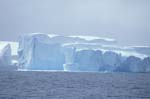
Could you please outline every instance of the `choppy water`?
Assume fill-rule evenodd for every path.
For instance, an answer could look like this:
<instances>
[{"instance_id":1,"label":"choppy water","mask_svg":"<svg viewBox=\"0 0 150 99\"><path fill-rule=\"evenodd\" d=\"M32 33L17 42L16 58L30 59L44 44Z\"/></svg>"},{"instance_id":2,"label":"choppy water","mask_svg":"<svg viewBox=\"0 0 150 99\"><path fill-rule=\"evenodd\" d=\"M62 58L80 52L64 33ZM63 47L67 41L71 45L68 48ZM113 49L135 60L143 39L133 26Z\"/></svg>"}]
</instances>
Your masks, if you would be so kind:
<instances>
[{"instance_id":1,"label":"choppy water","mask_svg":"<svg viewBox=\"0 0 150 99\"><path fill-rule=\"evenodd\" d=\"M14 71L16 72L0 72L0 99L150 99L150 74L148 73L82 73L60 72L52 72L30 71L18 71L20 72Z\"/></svg>"}]
</instances>

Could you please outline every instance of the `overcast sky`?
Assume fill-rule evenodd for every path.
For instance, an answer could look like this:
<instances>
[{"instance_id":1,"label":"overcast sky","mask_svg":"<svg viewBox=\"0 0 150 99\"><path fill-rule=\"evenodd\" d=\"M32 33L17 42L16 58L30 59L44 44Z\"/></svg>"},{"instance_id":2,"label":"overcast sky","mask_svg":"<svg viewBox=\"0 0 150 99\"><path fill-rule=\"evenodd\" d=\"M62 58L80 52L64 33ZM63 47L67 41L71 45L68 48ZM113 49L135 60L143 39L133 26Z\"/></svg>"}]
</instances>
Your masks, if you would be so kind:
<instances>
[{"instance_id":1,"label":"overcast sky","mask_svg":"<svg viewBox=\"0 0 150 99\"><path fill-rule=\"evenodd\" d=\"M125 45L150 45L150 0L0 0L0 40L17 40L19 35L24 33L39 32L50 33L54 33L64 35L70 35L75 34L100 36L104 37L108 37L117 39L120 44Z\"/></svg>"}]
</instances>

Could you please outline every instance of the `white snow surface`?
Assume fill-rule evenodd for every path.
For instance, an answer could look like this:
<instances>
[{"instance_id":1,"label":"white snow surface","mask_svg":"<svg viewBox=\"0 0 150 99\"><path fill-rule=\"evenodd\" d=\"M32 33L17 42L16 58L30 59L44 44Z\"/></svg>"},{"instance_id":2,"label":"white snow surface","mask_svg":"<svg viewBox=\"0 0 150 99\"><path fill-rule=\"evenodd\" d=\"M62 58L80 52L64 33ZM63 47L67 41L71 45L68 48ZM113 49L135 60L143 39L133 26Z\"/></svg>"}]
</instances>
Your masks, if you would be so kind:
<instances>
[{"instance_id":1,"label":"white snow surface","mask_svg":"<svg viewBox=\"0 0 150 99\"><path fill-rule=\"evenodd\" d=\"M88 36L76 35L72 35L68 37L75 38L79 38L84 39L88 41L96 40L100 39L99 40L111 41L115 42L116 40L115 39L105 38L100 37L96 36Z\"/></svg>"},{"instance_id":2,"label":"white snow surface","mask_svg":"<svg viewBox=\"0 0 150 99\"><path fill-rule=\"evenodd\" d=\"M48 34L48 35L51 39L52 42L59 43L83 43L94 44L92 43L101 44L112 45L116 44L116 40L115 39L105 38L97 37L93 36L89 36L75 35L65 36L53 34Z\"/></svg>"}]
</instances>

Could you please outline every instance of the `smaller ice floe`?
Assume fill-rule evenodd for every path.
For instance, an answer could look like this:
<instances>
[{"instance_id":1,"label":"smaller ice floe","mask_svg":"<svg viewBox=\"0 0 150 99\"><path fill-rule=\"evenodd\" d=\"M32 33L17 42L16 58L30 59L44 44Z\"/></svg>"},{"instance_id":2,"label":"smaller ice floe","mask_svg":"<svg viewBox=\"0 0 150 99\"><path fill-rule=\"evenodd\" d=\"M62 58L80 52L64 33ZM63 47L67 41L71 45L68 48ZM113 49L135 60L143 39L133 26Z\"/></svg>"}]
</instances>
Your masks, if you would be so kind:
<instances>
[{"instance_id":1,"label":"smaller ice floe","mask_svg":"<svg viewBox=\"0 0 150 99\"><path fill-rule=\"evenodd\" d=\"M0 71L8 71L17 70L17 67L12 64L11 50L11 48L10 44L7 44L2 47L1 45L0 49L1 47L0 52Z\"/></svg>"},{"instance_id":2,"label":"smaller ice floe","mask_svg":"<svg viewBox=\"0 0 150 99\"><path fill-rule=\"evenodd\" d=\"M14 42L6 41L0 41L0 46L1 48L0 49L7 45L8 44L10 44L11 50L11 55L13 60L17 60L17 58L18 52L17 54L18 46L18 42Z\"/></svg>"}]
</instances>

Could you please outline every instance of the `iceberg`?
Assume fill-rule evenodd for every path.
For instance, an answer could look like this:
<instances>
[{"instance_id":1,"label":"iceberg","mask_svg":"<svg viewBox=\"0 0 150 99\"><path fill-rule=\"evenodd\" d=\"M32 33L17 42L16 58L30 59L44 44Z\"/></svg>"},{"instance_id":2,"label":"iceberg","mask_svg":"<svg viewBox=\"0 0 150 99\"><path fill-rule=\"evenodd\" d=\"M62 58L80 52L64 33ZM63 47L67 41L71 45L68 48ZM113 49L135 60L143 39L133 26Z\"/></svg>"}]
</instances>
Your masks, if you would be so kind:
<instances>
[{"instance_id":1,"label":"iceberg","mask_svg":"<svg viewBox=\"0 0 150 99\"><path fill-rule=\"evenodd\" d=\"M30 34L24 35L20 37L19 43L18 54L18 59L19 65L21 69L34 70L54 70L75 71L90 71L111 72L150 72L150 64L149 60L148 55L149 50L144 48L140 49L140 52L136 50L138 48L128 47L120 47L112 44L116 44L116 40L112 39L104 38L89 36L65 36L50 34L36 33L32 33ZM142 53L146 51L146 53Z\"/></svg>"},{"instance_id":2,"label":"iceberg","mask_svg":"<svg viewBox=\"0 0 150 99\"><path fill-rule=\"evenodd\" d=\"M1 64L0 65L3 66L7 66L11 64L11 49L10 44L8 44L4 46L5 47L1 49L0 54L0 62Z\"/></svg>"},{"instance_id":3,"label":"iceberg","mask_svg":"<svg viewBox=\"0 0 150 99\"><path fill-rule=\"evenodd\" d=\"M50 34L36 33L32 33L30 34L24 35L20 37L19 43L18 54L19 60L18 58L20 68L30 70L63 70L66 65L72 66L74 64L82 70L82 66L85 70L85 67L80 65L86 65L86 63L84 60L84 64L80 63L77 57L81 57L77 55L79 55L83 53L86 53L87 55L85 58L87 57L89 57L90 60L90 55L88 56L88 54L92 53L91 54L93 58L95 53L96 56L95 57L98 57L99 53L97 54L91 50L87 51L81 51L81 53L76 51L76 45L75 47L76 43L81 44L83 43L83 45L88 44L87 46L90 46L90 42L92 44L95 44L95 42L93 43L93 40L105 40L101 38L96 38L92 37L92 39L86 39L82 36L74 37L76 36L63 36ZM98 66L96 62L96 60L94 64L94 59L92 63L89 62L89 68L91 67L90 65L92 65L98 68ZM105 41L108 42L114 42L114 40L109 39ZM73 44L73 46L66 46L68 44ZM82 59L84 59L83 54L81 58ZM73 62L73 61L77 61L78 62ZM73 50L70 48L74 48ZM68 50L71 49L70 51ZM89 61L88 59L87 61Z\"/></svg>"},{"instance_id":4,"label":"iceberg","mask_svg":"<svg viewBox=\"0 0 150 99\"><path fill-rule=\"evenodd\" d=\"M17 54L18 46L18 42L14 42L6 41L0 41L0 46L1 48L0 49L9 44L10 44L11 50L11 55L13 60L17 60L18 52Z\"/></svg>"}]
</instances>

